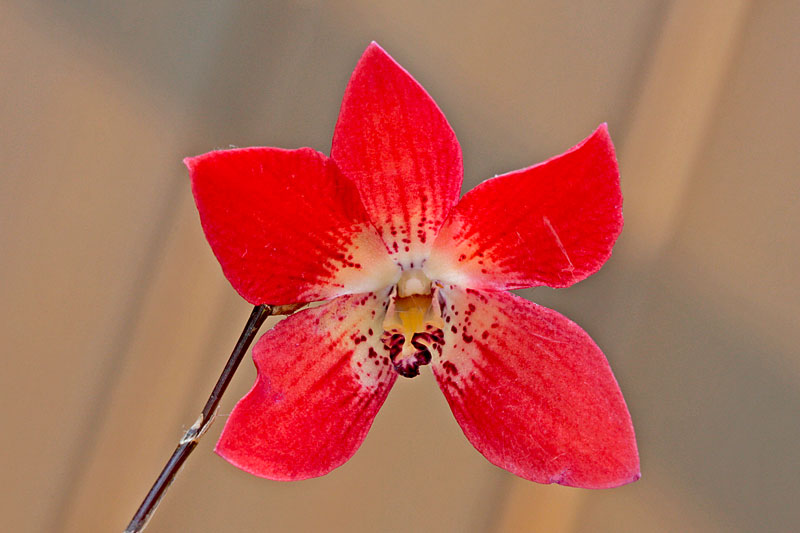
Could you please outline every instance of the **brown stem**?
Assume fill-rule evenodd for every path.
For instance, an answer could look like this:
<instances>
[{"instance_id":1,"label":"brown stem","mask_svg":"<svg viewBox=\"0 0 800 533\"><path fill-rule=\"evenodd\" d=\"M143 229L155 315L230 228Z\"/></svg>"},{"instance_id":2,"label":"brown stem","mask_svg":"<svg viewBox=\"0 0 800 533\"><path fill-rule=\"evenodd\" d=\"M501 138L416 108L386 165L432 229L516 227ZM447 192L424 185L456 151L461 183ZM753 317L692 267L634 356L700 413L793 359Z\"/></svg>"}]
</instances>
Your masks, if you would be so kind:
<instances>
[{"instance_id":1,"label":"brown stem","mask_svg":"<svg viewBox=\"0 0 800 533\"><path fill-rule=\"evenodd\" d=\"M242 359L265 319L272 314L291 314L299 306L281 306L259 305L254 308L220 376L199 417L179 441L178 445L127 527L124 533L137 533L143 531L153 513L184 463L215 418L218 405Z\"/></svg>"}]
</instances>

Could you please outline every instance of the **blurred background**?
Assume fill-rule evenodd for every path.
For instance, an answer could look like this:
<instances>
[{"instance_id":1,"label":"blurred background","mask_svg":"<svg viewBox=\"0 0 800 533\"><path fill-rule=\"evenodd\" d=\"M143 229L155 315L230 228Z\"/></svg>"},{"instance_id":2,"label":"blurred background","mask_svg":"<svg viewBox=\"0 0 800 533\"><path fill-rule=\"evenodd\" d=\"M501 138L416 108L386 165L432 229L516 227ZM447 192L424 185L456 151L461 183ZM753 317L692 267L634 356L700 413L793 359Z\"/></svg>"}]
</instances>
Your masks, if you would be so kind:
<instances>
[{"instance_id":1,"label":"blurred background","mask_svg":"<svg viewBox=\"0 0 800 533\"><path fill-rule=\"evenodd\" d=\"M464 146L466 190L491 175L523 167L566 150L607 120L619 152L627 224L612 258L600 273L570 289L521 291L523 295L562 312L583 326L606 352L632 412L642 458L642 480L617 490L591 491L528 483L490 465L464 438L428 370L418 380L400 380L354 459L324 478L288 484L244 475L211 452L234 402L249 389L255 374L248 356L222 403L220 416L171 489L147 531L552 532L731 531L790 531L800 527L800 138L800 3L793 0L449 1L154 1L134 2L1 0L0 95L0 333L2 337L0 511L5 532L121 532L181 435L197 416L251 309L228 285L201 234L182 157L233 145L311 146L327 153L342 94L352 68L370 40L377 40L428 89L444 111Z\"/></svg>"}]
</instances>

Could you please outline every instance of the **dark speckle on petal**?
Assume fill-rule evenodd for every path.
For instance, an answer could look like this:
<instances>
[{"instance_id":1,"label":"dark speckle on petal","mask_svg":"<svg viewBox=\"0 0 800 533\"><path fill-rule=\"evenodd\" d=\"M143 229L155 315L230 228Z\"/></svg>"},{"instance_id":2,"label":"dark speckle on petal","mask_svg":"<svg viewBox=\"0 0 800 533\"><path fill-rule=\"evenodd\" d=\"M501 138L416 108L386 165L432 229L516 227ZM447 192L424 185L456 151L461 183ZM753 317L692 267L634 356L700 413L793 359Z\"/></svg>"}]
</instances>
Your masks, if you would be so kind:
<instances>
[{"instance_id":1,"label":"dark speckle on petal","mask_svg":"<svg viewBox=\"0 0 800 533\"><path fill-rule=\"evenodd\" d=\"M458 371L457 367L451 362L449 361L445 361L442 363L442 367L446 373L446 374L451 375L458 375Z\"/></svg>"}]
</instances>

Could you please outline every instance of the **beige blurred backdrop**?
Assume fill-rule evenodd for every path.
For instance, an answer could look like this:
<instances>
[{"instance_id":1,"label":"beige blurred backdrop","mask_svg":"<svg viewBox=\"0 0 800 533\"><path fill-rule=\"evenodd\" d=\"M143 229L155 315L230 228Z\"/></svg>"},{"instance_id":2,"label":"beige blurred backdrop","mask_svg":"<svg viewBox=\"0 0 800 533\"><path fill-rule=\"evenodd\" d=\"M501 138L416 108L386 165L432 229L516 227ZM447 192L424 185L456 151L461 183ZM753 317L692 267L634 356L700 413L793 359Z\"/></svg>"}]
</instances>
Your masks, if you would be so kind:
<instances>
[{"instance_id":1,"label":"beige blurred backdrop","mask_svg":"<svg viewBox=\"0 0 800 533\"><path fill-rule=\"evenodd\" d=\"M442 107L463 145L467 190L483 179L561 153L606 120L618 147L627 224L611 260L599 274L570 289L521 291L525 296L561 311L587 329L604 349L626 396L637 430L644 477L634 484L614 490L590 491L527 483L491 465L466 442L428 370L415 380L399 380L360 451L345 465L324 478L287 484L246 476L211 452L230 408L251 385L255 373L248 356L222 404L220 416L168 494L147 531L180 532L528 532L792 531L800 526L800 22L800 3L794 0L522 1L197 1L1 0L0 5L0 274L2 371L0 375L0 530L12 532L121 532L184 430L195 420L251 308L226 283L201 233L182 157L232 145L309 146L327 152L345 82L366 44L376 39L424 85Z\"/></svg>"}]
</instances>

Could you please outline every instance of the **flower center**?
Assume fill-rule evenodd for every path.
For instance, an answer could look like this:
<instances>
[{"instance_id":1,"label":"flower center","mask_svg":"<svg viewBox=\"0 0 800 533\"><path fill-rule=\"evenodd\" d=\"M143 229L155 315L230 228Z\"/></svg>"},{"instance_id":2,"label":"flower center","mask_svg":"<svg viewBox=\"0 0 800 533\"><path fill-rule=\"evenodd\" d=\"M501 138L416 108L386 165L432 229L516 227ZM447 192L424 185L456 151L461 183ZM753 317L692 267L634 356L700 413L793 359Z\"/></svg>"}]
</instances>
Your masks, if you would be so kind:
<instances>
[{"instance_id":1,"label":"flower center","mask_svg":"<svg viewBox=\"0 0 800 533\"><path fill-rule=\"evenodd\" d=\"M419 374L419 367L430 363L432 349L441 353L443 342L443 323L438 302L434 297L433 285L421 270L412 270L403 273L395 288L383 325L384 332L382 336L382 340L397 373L405 377L413 377Z\"/></svg>"}]
</instances>

